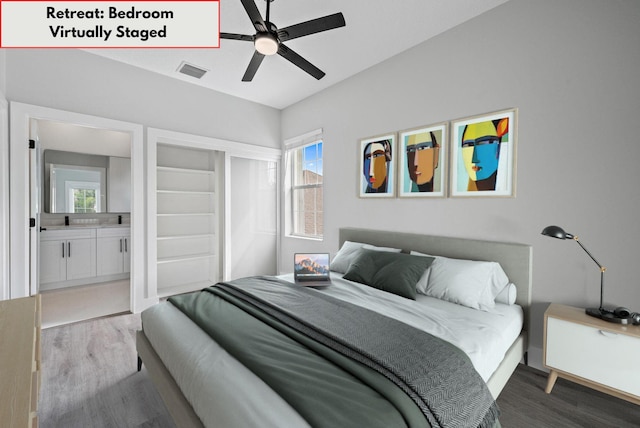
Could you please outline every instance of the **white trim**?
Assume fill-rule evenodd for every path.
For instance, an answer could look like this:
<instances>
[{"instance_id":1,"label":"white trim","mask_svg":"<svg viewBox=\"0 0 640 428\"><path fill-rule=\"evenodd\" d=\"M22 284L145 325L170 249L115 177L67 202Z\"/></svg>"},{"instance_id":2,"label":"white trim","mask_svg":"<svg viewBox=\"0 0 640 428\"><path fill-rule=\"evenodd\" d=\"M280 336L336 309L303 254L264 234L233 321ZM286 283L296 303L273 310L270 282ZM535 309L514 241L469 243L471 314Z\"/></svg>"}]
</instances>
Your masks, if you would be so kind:
<instances>
[{"instance_id":1,"label":"white trim","mask_svg":"<svg viewBox=\"0 0 640 428\"><path fill-rule=\"evenodd\" d=\"M280 149L276 149L250 144L197 135L155 128L147 128L147 141L156 141L156 143L165 143L180 146L184 146L209 150L215 150L228 153L233 156L261 160L280 160L282 153Z\"/></svg>"},{"instance_id":2,"label":"white trim","mask_svg":"<svg viewBox=\"0 0 640 428\"><path fill-rule=\"evenodd\" d=\"M11 257L10 282L11 298L24 297L29 295L29 227L28 223L29 203L29 174L27 146L30 119L38 119L67 122L79 125L117 130L131 133L132 195L144 195L144 151L143 126L139 124L15 102L11 102L10 133L10 223L11 237L10 241ZM143 197L133 197L131 209L131 245L132 249L130 307L132 312L136 313L157 302L157 298L150 298L147 288L145 262L145 206Z\"/></svg>"},{"instance_id":3,"label":"white trim","mask_svg":"<svg viewBox=\"0 0 640 428\"><path fill-rule=\"evenodd\" d=\"M67 212L73 213L75 212L74 195L74 190L94 190L96 199L96 212L101 212L101 195L100 188L101 184L99 182L73 181L65 181L65 192L67 203Z\"/></svg>"},{"instance_id":4,"label":"white trim","mask_svg":"<svg viewBox=\"0 0 640 428\"><path fill-rule=\"evenodd\" d=\"M224 168L220 176L224 182L222 187L216 187L222 192L223 208L223 218L218 230L220 231L220 266L223 280L228 280L231 270L231 244L228 240L230 236L230 198L228 185L230 178L230 157L238 157L256 160L275 161L280 169L282 150L227 140L155 128L147 128L147 206L148 210L147 233L147 245L148 255L147 276L150 283L150 291L154 287L157 296L157 197L156 193L157 185L156 167L157 163L157 144L166 144L210 150L221 152L222 160L215 165ZM277 200L277 245L276 252L280 255L280 201ZM280 187L277 191L278 198L280 193ZM275 257L280 264L279 257Z\"/></svg>"},{"instance_id":5,"label":"white trim","mask_svg":"<svg viewBox=\"0 0 640 428\"><path fill-rule=\"evenodd\" d=\"M296 148L304 145L313 143L319 141L323 139L323 130L324 129L320 128L301 135L287 139L284 142L285 149L288 150Z\"/></svg>"},{"instance_id":6,"label":"white trim","mask_svg":"<svg viewBox=\"0 0 640 428\"><path fill-rule=\"evenodd\" d=\"M231 258L233 243L230 238L232 236L231 231L231 223L229 220L231 217L231 192L228 191L231 180L231 154L224 152L223 171L224 180L222 188L223 196L223 220L221 228L222 232L220 239L223 244L218 248L221 248L221 254L222 258L221 262L222 270L222 281L231 280L232 262Z\"/></svg>"},{"instance_id":7,"label":"white trim","mask_svg":"<svg viewBox=\"0 0 640 428\"><path fill-rule=\"evenodd\" d=\"M324 145L322 129L319 129L295 138L290 139L285 141L285 147L284 154L285 158L282 176L282 189L284 200L284 228L286 237L301 239L299 238L321 241L324 239L324 231L322 235L307 235L295 233L298 218L293 215L293 190L307 188L323 188L323 206L324 204L324 181L320 184L302 185L294 186L293 182L294 178L293 170L295 163L293 159L294 155L298 150L311 145L322 143L323 147L322 160L324 174Z\"/></svg>"},{"instance_id":8,"label":"white trim","mask_svg":"<svg viewBox=\"0 0 640 428\"><path fill-rule=\"evenodd\" d=\"M8 124L9 108L8 103L1 91L0 94L0 300L5 300L10 298L9 275L9 270L10 266L9 261L9 155Z\"/></svg>"}]
</instances>

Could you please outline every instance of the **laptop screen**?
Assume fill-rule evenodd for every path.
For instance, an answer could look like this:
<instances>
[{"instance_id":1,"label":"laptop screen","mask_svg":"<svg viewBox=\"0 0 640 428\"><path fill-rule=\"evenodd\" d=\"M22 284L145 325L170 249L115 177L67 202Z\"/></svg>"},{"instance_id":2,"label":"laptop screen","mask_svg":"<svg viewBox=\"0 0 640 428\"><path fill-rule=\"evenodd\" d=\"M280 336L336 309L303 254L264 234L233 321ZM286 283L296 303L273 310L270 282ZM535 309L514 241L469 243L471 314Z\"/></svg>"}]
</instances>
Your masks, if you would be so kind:
<instances>
[{"instance_id":1,"label":"laptop screen","mask_svg":"<svg viewBox=\"0 0 640 428\"><path fill-rule=\"evenodd\" d=\"M294 256L294 277L296 281L308 281L329 280L329 253L296 253Z\"/></svg>"}]
</instances>

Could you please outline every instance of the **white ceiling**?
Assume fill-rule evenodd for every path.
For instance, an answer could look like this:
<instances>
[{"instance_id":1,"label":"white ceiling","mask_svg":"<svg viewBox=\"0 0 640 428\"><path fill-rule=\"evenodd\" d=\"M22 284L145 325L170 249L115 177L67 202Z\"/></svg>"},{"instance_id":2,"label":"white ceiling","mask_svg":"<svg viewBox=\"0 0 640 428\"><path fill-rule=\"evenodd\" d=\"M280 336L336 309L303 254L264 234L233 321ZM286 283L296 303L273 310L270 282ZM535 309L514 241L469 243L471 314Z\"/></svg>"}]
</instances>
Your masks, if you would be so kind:
<instances>
[{"instance_id":1,"label":"white ceiling","mask_svg":"<svg viewBox=\"0 0 640 428\"><path fill-rule=\"evenodd\" d=\"M282 109L462 23L509 0L402 0L398 1L378 0L272 0L270 14L271 21L280 28L339 12L343 13L346 23L344 27L291 40L285 43L290 48L326 73L324 78L317 80L278 55L265 57L252 82L242 82L241 79L253 54L253 43L244 41L221 40L219 49L90 49L92 53L255 102ZM221 0L220 5L220 31L252 35L255 31L242 5L240 0ZM208 70L204 77L198 79L176 72L183 61ZM255 0L264 19L266 8L266 0Z\"/></svg>"}]
</instances>

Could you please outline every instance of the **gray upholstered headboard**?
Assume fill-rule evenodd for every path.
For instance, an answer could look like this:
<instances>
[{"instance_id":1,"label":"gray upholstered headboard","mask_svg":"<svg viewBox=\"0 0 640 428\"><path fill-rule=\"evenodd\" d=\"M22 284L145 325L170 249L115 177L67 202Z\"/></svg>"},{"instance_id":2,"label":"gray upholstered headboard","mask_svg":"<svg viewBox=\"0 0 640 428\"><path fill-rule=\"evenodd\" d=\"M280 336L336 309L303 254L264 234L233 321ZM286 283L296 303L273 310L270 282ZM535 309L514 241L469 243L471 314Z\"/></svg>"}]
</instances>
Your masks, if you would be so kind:
<instances>
[{"instance_id":1,"label":"gray upholstered headboard","mask_svg":"<svg viewBox=\"0 0 640 428\"><path fill-rule=\"evenodd\" d=\"M484 261L492 261L499 262L508 277L517 286L517 296L516 303L523 307L525 314L524 329L528 331L529 323L529 309L531 305L532 293L532 246L524 244L500 242L396 232L367 229L349 228L341 228L339 232L340 247L346 241L367 243L372 245L399 248L407 251L411 250L433 255L438 255L453 258Z\"/></svg>"}]
</instances>

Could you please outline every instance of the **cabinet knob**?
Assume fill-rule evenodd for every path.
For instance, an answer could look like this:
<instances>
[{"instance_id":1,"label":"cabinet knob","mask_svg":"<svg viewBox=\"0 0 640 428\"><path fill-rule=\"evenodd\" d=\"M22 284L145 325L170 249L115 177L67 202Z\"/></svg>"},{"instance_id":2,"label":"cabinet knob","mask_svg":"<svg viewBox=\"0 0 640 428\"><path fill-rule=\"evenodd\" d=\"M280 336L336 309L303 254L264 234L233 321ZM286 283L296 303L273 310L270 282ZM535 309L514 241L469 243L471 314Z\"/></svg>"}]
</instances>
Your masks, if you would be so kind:
<instances>
[{"instance_id":1,"label":"cabinet knob","mask_svg":"<svg viewBox=\"0 0 640 428\"><path fill-rule=\"evenodd\" d=\"M606 337L614 337L619 336L617 335L619 334L608 331L599 330L600 334L601 334Z\"/></svg>"}]
</instances>

